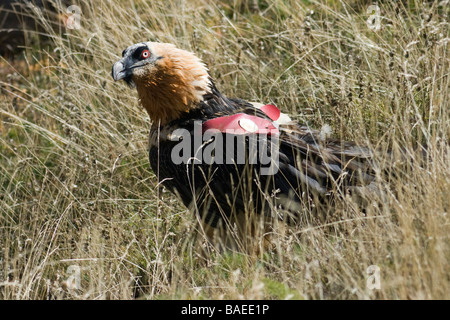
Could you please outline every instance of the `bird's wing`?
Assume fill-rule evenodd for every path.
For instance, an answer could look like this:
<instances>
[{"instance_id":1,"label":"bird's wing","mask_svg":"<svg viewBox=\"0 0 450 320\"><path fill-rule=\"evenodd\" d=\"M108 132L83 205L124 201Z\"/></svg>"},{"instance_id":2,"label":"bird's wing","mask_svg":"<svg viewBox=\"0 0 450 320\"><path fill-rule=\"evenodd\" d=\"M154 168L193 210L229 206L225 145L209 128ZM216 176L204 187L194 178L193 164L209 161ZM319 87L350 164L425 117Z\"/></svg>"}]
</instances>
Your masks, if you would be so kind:
<instances>
[{"instance_id":1,"label":"bird's wing","mask_svg":"<svg viewBox=\"0 0 450 320\"><path fill-rule=\"evenodd\" d=\"M301 160L301 168L312 178L316 176L321 177L325 176L334 181L327 181L335 184L338 179L345 183L345 186L356 185L362 185L369 183L373 180L371 165L372 152L367 148L363 146L358 146L355 142L342 141L325 137L321 131L313 130L307 127L296 124L280 125L281 141L281 147L285 154L289 154L297 158L297 162Z\"/></svg>"},{"instance_id":2,"label":"bird's wing","mask_svg":"<svg viewBox=\"0 0 450 320\"><path fill-rule=\"evenodd\" d=\"M266 111L265 107L270 106L277 108L271 105L265 105L254 102L244 102L241 100L236 100L236 104L242 108L239 112L243 112L272 120L279 130L280 134L280 155L286 162L282 164L293 166L296 170L290 173L297 175L296 171L299 171L307 176L301 181L311 181L314 185L321 186L318 190L327 191L338 182L345 183L345 186L358 186L367 184L373 182L373 175L371 159L373 158L373 152L367 147L358 145L353 142L345 141L329 138L330 126L325 126L320 130L314 130L293 120L286 114L280 112L275 120ZM316 184L313 180L318 180Z\"/></svg>"},{"instance_id":3,"label":"bird's wing","mask_svg":"<svg viewBox=\"0 0 450 320\"><path fill-rule=\"evenodd\" d=\"M166 142L160 139L159 157L166 155L166 159L159 161L161 169L152 168L161 174L161 178L166 180L165 184L173 191L179 193L185 205L194 206L207 223L214 226L221 220L236 213L236 207L273 215L273 206L281 207L297 216L306 199L314 198L319 201L323 201L336 191L351 187L358 187L369 183L374 179L371 171L369 150L349 142L342 142L322 137L319 131L315 131L291 121L283 124L277 123L263 111L239 100L230 100L237 105L233 112L220 113L217 117L210 117L214 126L218 128L217 137L204 140L196 146L191 145L191 154L199 155L212 150L216 143L221 142L221 146L213 152L217 159L222 151L223 162L207 162L204 157L200 162L191 161L185 164L174 164L169 157L176 142ZM277 129L277 134L262 133L258 130L250 132L228 133L225 128L218 125L225 123L218 118L239 120L241 114L248 115L253 122L258 123L259 118L263 124L269 122ZM188 121L182 126L189 128L192 141L196 137L192 124L196 118L190 116ZM231 136L236 143L230 151L225 143ZM271 157L274 162L261 161L266 156ZM264 172L274 164L276 170ZM211 120L201 118L204 124ZM250 150L250 144L258 147ZM244 162L239 158L244 154Z\"/></svg>"}]
</instances>

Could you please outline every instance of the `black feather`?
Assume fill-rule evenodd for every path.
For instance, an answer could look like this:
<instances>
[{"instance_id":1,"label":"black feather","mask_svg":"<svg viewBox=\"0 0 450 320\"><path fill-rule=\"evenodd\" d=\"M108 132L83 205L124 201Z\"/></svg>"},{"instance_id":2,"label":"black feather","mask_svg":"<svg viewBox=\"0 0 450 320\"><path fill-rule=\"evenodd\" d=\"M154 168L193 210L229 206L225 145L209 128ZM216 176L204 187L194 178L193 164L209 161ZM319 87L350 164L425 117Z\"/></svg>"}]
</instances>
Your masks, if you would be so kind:
<instances>
[{"instance_id":1,"label":"black feather","mask_svg":"<svg viewBox=\"0 0 450 320\"><path fill-rule=\"evenodd\" d=\"M351 143L343 143L333 140L321 141L318 133L300 125L281 125L279 141L274 142L271 136L266 137L264 142L268 149L271 143L276 143L279 151L279 171L273 175L261 175L260 170L265 166L261 163L227 164L173 164L171 157L172 149L178 142L162 138L157 145L152 146L150 150L150 162L154 171L159 173L159 178L168 189L179 195L185 205L195 209L208 224L214 227L236 213L250 209L260 214L273 215L273 207L281 208L286 207L289 212L289 219L281 217L291 223L302 221L301 212L297 209L305 203L305 197L319 203L328 203L330 196L337 188L355 187L370 184L374 180L369 161L370 152ZM160 129L160 131L183 128L194 134L194 122L242 112L264 118L269 120L268 116L248 102L240 99L231 99L222 95L211 81L210 91L194 109ZM250 139L261 139L257 134L248 134L243 142L247 151ZM286 199L298 205L286 205ZM190 152L195 153L193 145Z\"/></svg>"}]
</instances>

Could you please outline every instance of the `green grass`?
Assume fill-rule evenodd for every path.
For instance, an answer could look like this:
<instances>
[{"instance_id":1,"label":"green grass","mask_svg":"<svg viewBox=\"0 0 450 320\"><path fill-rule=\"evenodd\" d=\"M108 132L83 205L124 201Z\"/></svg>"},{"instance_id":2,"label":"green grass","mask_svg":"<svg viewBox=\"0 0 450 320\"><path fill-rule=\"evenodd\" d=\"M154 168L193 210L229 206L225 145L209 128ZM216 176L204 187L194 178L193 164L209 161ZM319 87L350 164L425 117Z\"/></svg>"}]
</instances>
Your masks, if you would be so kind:
<instances>
[{"instance_id":1,"label":"green grass","mask_svg":"<svg viewBox=\"0 0 450 320\"><path fill-rule=\"evenodd\" d=\"M50 39L45 39L30 31L25 50L12 61L0 60L0 257L0 299L204 299L448 299L450 295L449 240L450 168L448 141L450 131L449 80L449 9L439 1L407 1L381 4L381 29L376 32L367 27L369 1L259 1L190 1L82 0L81 30L49 29L46 14L32 13ZM413 164L395 176L378 178L385 187L380 199L375 197L364 215L348 198L337 203L334 215L321 225L308 225L278 242L276 249L257 257L244 254L211 252L198 230L196 218L163 188L157 188L157 180L148 163L147 139L151 120L139 105L136 92L122 83L114 83L110 75L111 67L124 48L134 43L148 40L168 42L197 53L207 64L218 87L226 95L277 105L294 118L317 128L329 124L335 137L357 141L384 150L401 146ZM381 290L367 289L367 267L377 264L381 273ZM72 264L80 268L81 286L76 290L68 281ZM429 157L422 165L415 150L417 143L428 145ZM382 153L376 162L381 168L384 158Z\"/></svg>"}]
</instances>

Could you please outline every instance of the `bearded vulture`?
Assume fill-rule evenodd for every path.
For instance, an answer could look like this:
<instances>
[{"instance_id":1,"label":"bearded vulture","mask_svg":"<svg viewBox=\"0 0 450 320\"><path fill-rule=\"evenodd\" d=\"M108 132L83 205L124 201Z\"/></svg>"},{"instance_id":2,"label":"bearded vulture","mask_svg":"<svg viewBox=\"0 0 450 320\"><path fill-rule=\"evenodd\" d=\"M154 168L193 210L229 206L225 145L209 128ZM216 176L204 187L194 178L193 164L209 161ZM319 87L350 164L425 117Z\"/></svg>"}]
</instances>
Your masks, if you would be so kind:
<instances>
[{"instance_id":1,"label":"bearded vulture","mask_svg":"<svg viewBox=\"0 0 450 320\"><path fill-rule=\"evenodd\" d=\"M229 248L247 247L251 245L264 246L270 243L269 236L286 227L299 230L333 206L333 199L371 185L374 181L374 172L371 160L373 156L371 151L354 143L329 139L327 132L315 130L293 121L274 105L253 103L240 99L227 97L217 88L206 66L195 54L178 48L171 44L152 42L142 42L126 48L122 53L122 58L112 66L112 76L115 81L123 80L132 87L136 88L140 102L152 121L149 142L149 158L151 166L161 183L180 198L184 205L195 212L208 239Z\"/></svg>"}]
</instances>

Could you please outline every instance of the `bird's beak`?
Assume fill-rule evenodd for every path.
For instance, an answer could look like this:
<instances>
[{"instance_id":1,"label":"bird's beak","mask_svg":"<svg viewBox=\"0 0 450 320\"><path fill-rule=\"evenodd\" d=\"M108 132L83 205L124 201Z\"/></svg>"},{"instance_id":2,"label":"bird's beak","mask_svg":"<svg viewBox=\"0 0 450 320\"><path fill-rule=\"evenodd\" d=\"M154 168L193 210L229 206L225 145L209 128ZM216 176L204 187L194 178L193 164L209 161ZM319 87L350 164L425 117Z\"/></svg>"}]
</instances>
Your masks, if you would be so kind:
<instances>
[{"instance_id":1,"label":"bird's beak","mask_svg":"<svg viewBox=\"0 0 450 320\"><path fill-rule=\"evenodd\" d=\"M128 77L132 75L131 69L129 68L128 67L124 60L122 59L115 63L112 68L112 76L115 81L117 81Z\"/></svg>"}]
</instances>

